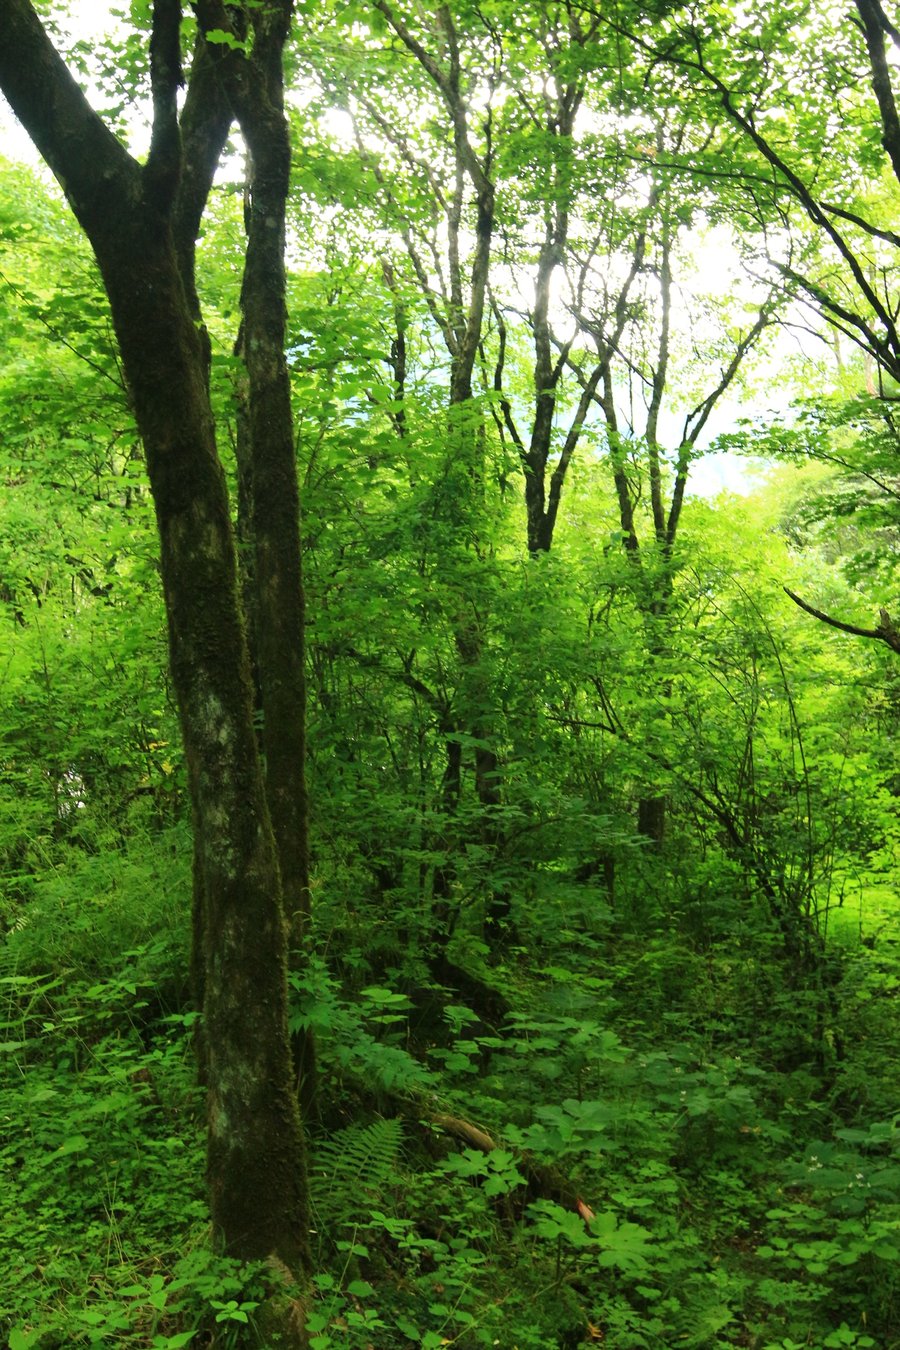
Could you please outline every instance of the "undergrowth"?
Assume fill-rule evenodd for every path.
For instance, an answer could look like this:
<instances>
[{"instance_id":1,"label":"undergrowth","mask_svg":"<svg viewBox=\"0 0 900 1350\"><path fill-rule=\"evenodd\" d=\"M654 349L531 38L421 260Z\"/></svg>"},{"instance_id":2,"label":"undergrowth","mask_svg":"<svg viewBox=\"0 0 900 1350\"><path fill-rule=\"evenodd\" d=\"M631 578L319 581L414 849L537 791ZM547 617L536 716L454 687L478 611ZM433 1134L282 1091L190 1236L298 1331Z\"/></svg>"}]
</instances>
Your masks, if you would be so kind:
<instances>
[{"instance_id":1,"label":"undergrowth","mask_svg":"<svg viewBox=\"0 0 900 1350\"><path fill-rule=\"evenodd\" d=\"M424 1025L401 970L373 984L364 960L314 960L292 989L292 1020L315 1029L323 1075L320 1122L311 1122L312 1237L317 1275L308 1328L311 1350L384 1350L444 1346L539 1350L598 1344L629 1350L742 1346L760 1350L900 1346L900 1164L891 1048L897 1029L898 952L887 939L872 948L844 939L831 1021L823 1028L816 988L754 953L668 934L632 936L610 926L574 947L562 932L536 965L516 956L491 972L513 1009L500 1034L447 992ZM99 875L89 862L56 877L4 940L2 990L0 1343L13 1350L119 1347L141 1350L252 1344L257 1272L224 1260L211 1249L204 1196L203 1109L195 1084L183 934L188 921L182 864L150 862L126 856L105 862L106 890L80 906L64 898ZM447 1119L474 1126L495 1145L488 1151L446 1128ZM155 936L135 931L151 914Z\"/></svg>"}]
</instances>

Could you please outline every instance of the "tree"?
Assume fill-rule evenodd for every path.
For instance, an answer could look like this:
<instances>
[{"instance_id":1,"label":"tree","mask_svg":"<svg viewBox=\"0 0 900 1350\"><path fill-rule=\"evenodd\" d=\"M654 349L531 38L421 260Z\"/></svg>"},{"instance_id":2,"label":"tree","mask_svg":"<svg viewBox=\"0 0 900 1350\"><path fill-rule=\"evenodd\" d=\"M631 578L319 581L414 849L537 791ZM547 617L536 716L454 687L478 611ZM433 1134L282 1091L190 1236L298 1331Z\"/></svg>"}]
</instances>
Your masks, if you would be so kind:
<instances>
[{"instance_id":1,"label":"tree","mask_svg":"<svg viewBox=\"0 0 900 1350\"><path fill-rule=\"evenodd\" d=\"M900 35L880 0L855 0L855 13L848 17L827 9L810 25L805 7L783 6L771 14L761 35L722 24L720 14L673 23L666 38L657 44L635 33L631 38L686 79L687 88L723 113L735 131L734 160L725 170L720 163L682 160L685 170L725 178L742 193L760 238L759 254L789 294L799 296L823 322L817 335L843 337L864 354L875 370L868 393L890 402L900 379L900 340L896 272L900 236L894 227L900 171L900 124L892 53L900 49ZM896 622L883 605L875 628L843 623L844 630L897 647ZM789 591L796 603L822 621L843 625Z\"/></svg>"},{"instance_id":2,"label":"tree","mask_svg":"<svg viewBox=\"0 0 900 1350\"><path fill-rule=\"evenodd\" d=\"M208 1095L208 1181L213 1228L227 1251L244 1259L272 1259L302 1282L309 1270L303 1143L294 1087L286 1020L287 920L306 905L302 754L302 615L297 494L284 342L284 215L291 155L283 109L283 61L290 17L288 0L263 7L201 4L186 97L179 117L177 91L182 80L181 7L177 0L156 0L148 39L154 123L147 163L139 165L89 104L27 0L11 0L5 14L0 86L55 176L92 248L102 276L149 472L158 526L172 674L187 759L195 842L195 967L203 997L202 1068ZM225 476L218 456L209 390L210 346L201 319L194 263L195 242L212 179L234 118L251 154L250 209L242 295L243 350L246 354L266 768L256 742L246 640ZM287 1313L280 1329L300 1342L303 1317Z\"/></svg>"},{"instance_id":3,"label":"tree","mask_svg":"<svg viewBox=\"0 0 900 1350\"><path fill-rule=\"evenodd\" d=\"M321 1038L325 1109L315 1123L313 1344L887 1343L896 1329L896 1169L890 1169L895 959L878 925L888 925L895 892L898 690L882 642L852 645L806 617L779 589L788 568L842 614L852 595L838 542L854 557L897 541L884 518L839 532L768 488L746 503L686 496L702 437L712 425L709 400L753 329L765 287L709 286L708 222L735 217L740 186L686 190L679 160L704 157L713 125L678 104L681 87L650 62L617 62L616 42L573 40L565 6L401 7L445 75L459 46L460 92L471 144L484 151L482 72L502 17L504 63L490 108L496 185L490 288L486 286L479 343L466 398L452 403L453 355L428 300L452 320L454 285L468 299L476 251L476 191L464 175L455 284L447 278L458 165L448 102L381 11L353 10L347 63L374 100L370 123L356 110L365 155L351 141L317 143L304 77L291 93L300 152L288 233L292 269L287 341L271 286L261 316L250 302L281 264L246 261L243 329L236 342L244 168L227 153L204 214L196 284L215 357L176 364L153 326L141 362L200 373L202 465L218 453L237 505L226 504L215 464L215 510L195 490L193 443L173 447L192 475L179 519L159 438L147 437L167 549L166 592L178 603L172 641L188 714L199 661L206 701L226 698L236 658L242 756L186 721L198 836L198 951L215 1035L205 1072L220 1103L224 1070L247 1074L225 1105L245 1096L262 1056L222 1057L241 1017L265 1040L277 1105L292 1110L283 1024L254 999L278 1003L271 967L284 942L243 931L243 917L280 925L277 905L236 886L222 897L229 867L248 868L249 886L298 884L264 812L276 822L274 729L299 703L266 644L286 605L263 620L279 538L258 546L284 429L281 350L287 353L303 482L314 811L314 958L289 975L290 1025L308 1019ZM144 469L84 243L57 236L58 213L20 202L0 177L1 319L12 361L0 372L0 1149L9 1200L0 1239L0 1333L12 1348L113 1344L134 1350L201 1339L220 1313L226 1328L255 1315L256 1276L209 1252L190 1072L185 1063L183 796L154 816L141 792L173 739L161 673L161 606ZM220 28L220 13L204 44L210 98L180 119L186 151L202 107L259 135L244 204L255 226L277 219L283 134L262 135L246 106L267 47L265 14L248 4L246 30ZM220 522L235 653L221 644L219 613L198 616L172 555L184 519ZM201 331L164 234L180 239L180 195L129 274L136 302L116 292L121 331L144 294L145 261L175 280L177 349ZM143 171L124 162L142 197L113 204L117 239L133 243L146 216ZM285 1270L295 1238L215 1234ZM648 849L635 808L665 796L668 848ZM489 973L480 965L491 901L509 900ZM4 241L32 220L50 249L40 261ZM536 451L532 518L552 546L529 549L526 452ZM478 790L487 749L502 769L500 802ZM891 487L890 440L871 446L873 480ZM584 415L553 520L553 478ZM401 235L405 221L429 275L423 289ZM246 1007L229 1005L216 987L224 963ZM93 368L44 338L47 324L94 361ZM194 531L203 604L216 594ZM262 1106L242 1122L274 1148ZM169 379L174 417L194 414ZM833 451L857 426L827 427ZM298 1340L260 1327L263 1346Z\"/></svg>"}]
</instances>

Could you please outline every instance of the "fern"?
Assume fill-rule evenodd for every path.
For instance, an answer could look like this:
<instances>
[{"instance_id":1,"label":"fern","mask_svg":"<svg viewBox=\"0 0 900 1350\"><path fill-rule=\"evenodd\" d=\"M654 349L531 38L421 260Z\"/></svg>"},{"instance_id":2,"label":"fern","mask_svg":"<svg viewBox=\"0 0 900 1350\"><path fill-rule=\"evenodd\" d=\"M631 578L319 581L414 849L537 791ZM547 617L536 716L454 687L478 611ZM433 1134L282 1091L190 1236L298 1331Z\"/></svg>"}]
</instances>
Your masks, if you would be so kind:
<instances>
[{"instance_id":1,"label":"fern","mask_svg":"<svg viewBox=\"0 0 900 1350\"><path fill-rule=\"evenodd\" d=\"M368 1124L354 1124L317 1143L310 1173L310 1189L312 1206L320 1223L327 1228L359 1216L360 1192L376 1203L395 1179L402 1143L402 1120L397 1119L377 1119Z\"/></svg>"}]
</instances>

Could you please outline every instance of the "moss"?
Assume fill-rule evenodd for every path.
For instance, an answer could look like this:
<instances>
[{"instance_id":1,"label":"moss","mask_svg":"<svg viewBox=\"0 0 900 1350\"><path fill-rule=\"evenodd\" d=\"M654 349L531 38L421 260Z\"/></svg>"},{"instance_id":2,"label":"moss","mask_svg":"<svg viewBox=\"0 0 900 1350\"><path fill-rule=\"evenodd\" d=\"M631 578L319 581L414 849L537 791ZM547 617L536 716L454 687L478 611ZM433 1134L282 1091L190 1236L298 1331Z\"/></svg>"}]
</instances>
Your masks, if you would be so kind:
<instances>
[{"instance_id":1,"label":"moss","mask_svg":"<svg viewBox=\"0 0 900 1350\"><path fill-rule=\"evenodd\" d=\"M282 1286L266 1297L257 1310L254 1318L255 1330L259 1338L259 1345L266 1350L308 1350L309 1340L305 1327L309 1309L309 1294L303 1294L300 1285L294 1284L288 1288ZM291 1273L278 1261L277 1270L279 1277Z\"/></svg>"}]
</instances>

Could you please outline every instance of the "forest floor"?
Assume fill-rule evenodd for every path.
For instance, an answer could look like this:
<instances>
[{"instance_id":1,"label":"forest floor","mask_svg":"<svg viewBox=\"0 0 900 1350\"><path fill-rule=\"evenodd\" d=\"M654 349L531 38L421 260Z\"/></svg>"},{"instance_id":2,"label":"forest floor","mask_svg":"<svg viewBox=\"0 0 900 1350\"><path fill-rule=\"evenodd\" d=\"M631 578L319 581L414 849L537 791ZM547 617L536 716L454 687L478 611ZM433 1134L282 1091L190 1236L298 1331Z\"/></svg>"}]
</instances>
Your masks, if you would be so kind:
<instances>
[{"instance_id":1,"label":"forest floor","mask_svg":"<svg viewBox=\"0 0 900 1350\"><path fill-rule=\"evenodd\" d=\"M900 947L887 887L871 887L830 913L824 948L806 968L794 967L749 910L739 932L734 897L667 917L610 910L596 890L521 941L502 964L478 968L510 1008L499 1027L442 990L424 1004L410 963L382 961L376 979L360 953L323 941L305 979L294 981L292 1015L316 1033L321 1071L320 1118L310 1123L316 1297L309 1325L312 1350L455 1346L534 1350L595 1344L616 1350L743 1346L755 1350L900 1346L900 1167L897 1122ZM0 1344L11 1350L129 1347L158 1350L251 1344L257 1273L211 1252L204 1195L203 1112L194 1077L186 950L189 853L178 830L111 853L81 857L43 879L4 945L0 1158L4 1198L0 1252Z\"/></svg>"}]
</instances>

